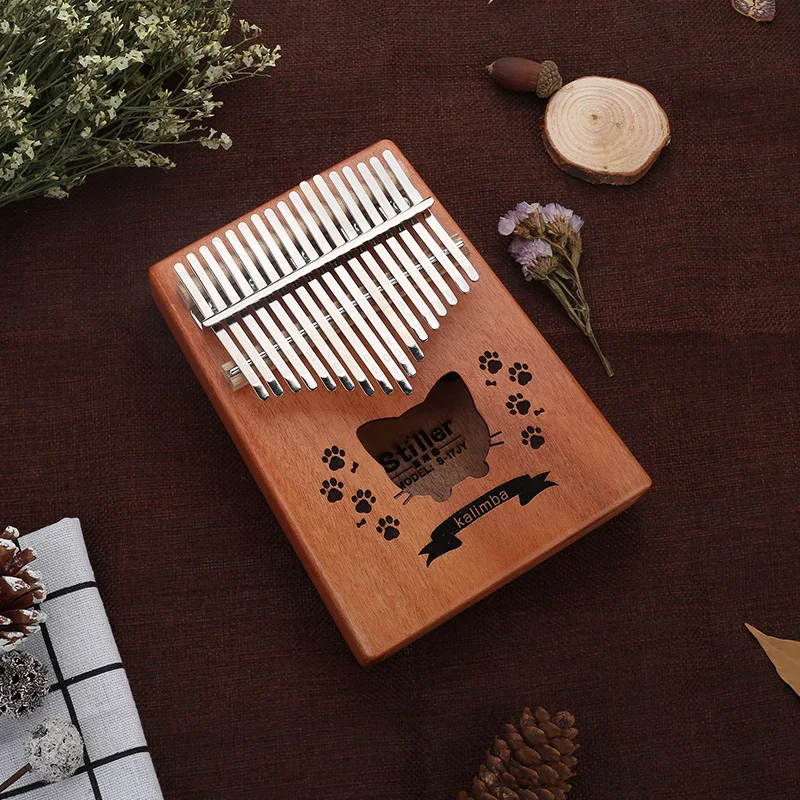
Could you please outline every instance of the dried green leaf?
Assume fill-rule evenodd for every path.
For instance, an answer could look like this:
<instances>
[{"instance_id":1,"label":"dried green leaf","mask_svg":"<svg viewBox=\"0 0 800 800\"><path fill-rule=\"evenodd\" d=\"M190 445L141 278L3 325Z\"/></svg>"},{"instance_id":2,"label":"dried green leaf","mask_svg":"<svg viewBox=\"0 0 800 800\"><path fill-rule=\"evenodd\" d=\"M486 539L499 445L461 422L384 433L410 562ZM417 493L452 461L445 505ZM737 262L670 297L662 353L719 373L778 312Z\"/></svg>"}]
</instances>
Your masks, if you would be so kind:
<instances>
[{"instance_id":1,"label":"dried green leaf","mask_svg":"<svg viewBox=\"0 0 800 800\"><path fill-rule=\"evenodd\" d=\"M779 676L800 696L800 641L781 639L767 635L745 622L747 628L757 640L775 667Z\"/></svg>"}]
</instances>

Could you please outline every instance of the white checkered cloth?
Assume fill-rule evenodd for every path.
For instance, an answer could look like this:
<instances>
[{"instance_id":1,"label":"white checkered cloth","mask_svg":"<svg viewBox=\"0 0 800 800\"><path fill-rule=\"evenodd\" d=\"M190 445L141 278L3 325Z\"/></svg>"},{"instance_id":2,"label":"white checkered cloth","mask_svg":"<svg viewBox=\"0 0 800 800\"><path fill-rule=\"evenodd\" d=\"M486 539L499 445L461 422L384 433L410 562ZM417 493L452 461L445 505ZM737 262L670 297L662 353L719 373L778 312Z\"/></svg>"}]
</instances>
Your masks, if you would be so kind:
<instances>
[{"instance_id":1,"label":"white checkered cloth","mask_svg":"<svg viewBox=\"0 0 800 800\"><path fill-rule=\"evenodd\" d=\"M29 773L15 785L0 794L2 800L19 797L23 800L163 800L128 682L96 584L85 546L79 520L66 518L53 525L20 538L20 545L32 547L39 555L34 569L42 574L49 595L41 606L48 616L41 632L31 635L20 648L38 657L51 671L53 686L41 709L20 719L0 718L0 782L25 764L24 745L27 734L45 717L69 720L78 727L85 741L84 765L74 776L55 784L43 783Z\"/></svg>"}]
</instances>

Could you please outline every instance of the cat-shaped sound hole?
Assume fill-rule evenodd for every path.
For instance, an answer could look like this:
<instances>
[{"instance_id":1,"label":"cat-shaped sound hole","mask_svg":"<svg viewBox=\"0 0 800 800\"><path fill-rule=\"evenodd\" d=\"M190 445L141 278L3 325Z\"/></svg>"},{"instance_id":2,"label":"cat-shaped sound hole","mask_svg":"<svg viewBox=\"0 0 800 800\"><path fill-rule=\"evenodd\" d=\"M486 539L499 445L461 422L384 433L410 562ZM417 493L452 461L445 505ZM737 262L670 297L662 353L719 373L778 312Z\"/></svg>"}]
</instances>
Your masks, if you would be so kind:
<instances>
[{"instance_id":1,"label":"cat-shaped sound hole","mask_svg":"<svg viewBox=\"0 0 800 800\"><path fill-rule=\"evenodd\" d=\"M362 425L357 432L359 440L372 457L381 465L392 482L401 490L411 495L426 495L441 503L449 498L453 487L468 477L481 478L490 470L486 459L490 446L489 430L475 405L467 385L457 373L451 372L442 377L431 390L424 401L398 417L376 420Z\"/></svg>"}]
</instances>

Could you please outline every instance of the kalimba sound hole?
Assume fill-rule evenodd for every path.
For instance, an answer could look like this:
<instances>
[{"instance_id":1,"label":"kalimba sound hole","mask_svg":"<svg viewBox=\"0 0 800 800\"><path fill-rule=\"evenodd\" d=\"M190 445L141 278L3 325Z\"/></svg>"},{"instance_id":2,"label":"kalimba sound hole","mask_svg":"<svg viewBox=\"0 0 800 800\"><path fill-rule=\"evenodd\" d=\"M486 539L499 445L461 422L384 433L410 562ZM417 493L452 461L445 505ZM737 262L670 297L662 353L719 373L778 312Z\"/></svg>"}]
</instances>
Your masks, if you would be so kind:
<instances>
[{"instance_id":1,"label":"kalimba sound hole","mask_svg":"<svg viewBox=\"0 0 800 800\"><path fill-rule=\"evenodd\" d=\"M451 372L439 379L423 402L398 417L379 419L364 424L357 431L358 438L369 453L383 468L398 490L413 496L429 496L438 502L444 502L450 497L453 487L468 477L481 478L490 471L486 459L490 445L489 429L476 407L469 389L459 374Z\"/></svg>"}]
</instances>

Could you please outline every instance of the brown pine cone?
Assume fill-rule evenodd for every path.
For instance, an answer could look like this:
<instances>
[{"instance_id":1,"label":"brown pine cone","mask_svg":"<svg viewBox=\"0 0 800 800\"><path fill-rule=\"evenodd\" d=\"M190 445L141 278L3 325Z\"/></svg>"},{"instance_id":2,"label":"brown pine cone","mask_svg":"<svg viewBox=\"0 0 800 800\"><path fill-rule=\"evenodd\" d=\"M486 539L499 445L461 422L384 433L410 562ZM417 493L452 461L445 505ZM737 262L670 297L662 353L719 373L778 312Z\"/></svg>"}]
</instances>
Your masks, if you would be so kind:
<instances>
[{"instance_id":1,"label":"brown pine cone","mask_svg":"<svg viewBox=\"0 0 800 800\"><path fill-rule=\"evenodd\" d=\"M47 619L45 613L33 607L45 599L46 593L39 574L28 567L37 557L36 552L30 548L20 549L16 542L20 534L16 528L9 526L0 535L0 650L9 651L14 649L31 634L39 630L39 625Z\"/></svg>"},{"instance_id":2,"label":"brown pine cone","mask_svg":"<svg viewBox=\"0 0 800 800\"><path fill-rule=\"evenodd\" d=\"M573 754L579 747L575 740L578 734L573 715L563 711L552 716L540 706L533 713L526 707L517 726L511 724L505 725L503 736L496 738L474 780L470 792L460 792L458 800L564 800L572 787L567 781L575 775L577 760Z\"/></svg>"}]
</instances>

